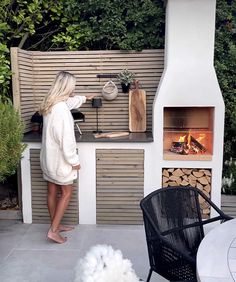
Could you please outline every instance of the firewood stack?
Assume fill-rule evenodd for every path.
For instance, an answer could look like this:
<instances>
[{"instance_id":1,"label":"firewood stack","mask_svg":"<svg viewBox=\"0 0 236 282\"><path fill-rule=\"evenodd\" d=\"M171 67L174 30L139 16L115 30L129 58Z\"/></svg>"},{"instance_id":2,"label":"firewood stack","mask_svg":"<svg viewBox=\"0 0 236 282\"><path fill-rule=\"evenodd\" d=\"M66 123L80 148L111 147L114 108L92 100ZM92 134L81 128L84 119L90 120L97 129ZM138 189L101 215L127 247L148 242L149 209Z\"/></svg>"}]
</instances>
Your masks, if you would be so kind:
<instances>
[{"instance_id":1,"label":"firewood stack","mask_svg":"<svg viewBox=\"0 0 236 282\"><path fill-rule=\"evenodd\" d=\"M206 194L206 196L210 198L211 190L211 170L209 169L201 169L181 168L167 168L162 170L162 187L175 186L190 186L195 187L199 189L204 193ZM208 205L203 199L201 196L200 200L203 218L209 218L210 214L210 209Z\"/></svg>"}]
</instances>

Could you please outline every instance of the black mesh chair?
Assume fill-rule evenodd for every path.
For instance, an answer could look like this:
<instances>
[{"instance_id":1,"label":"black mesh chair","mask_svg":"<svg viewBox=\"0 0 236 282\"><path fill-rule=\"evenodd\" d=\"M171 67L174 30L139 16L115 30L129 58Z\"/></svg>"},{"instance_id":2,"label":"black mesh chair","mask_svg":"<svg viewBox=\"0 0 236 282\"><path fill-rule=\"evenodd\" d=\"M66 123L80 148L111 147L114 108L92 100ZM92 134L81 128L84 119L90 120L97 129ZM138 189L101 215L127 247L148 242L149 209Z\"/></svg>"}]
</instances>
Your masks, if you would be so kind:
<instances>
[{"instance_id":1,"label":"black mesh chair","mask_svg":"<svg viewBox=\"0 0 236 282\"><path fill-rule=\"evenodd\" d=\"M206 195L198 189L191 187L171 187L169 188L161 188L151 193L141 200L140 204L143 214L144 223L149 257L150 269L147 281L149 281L153 271L159 274L168 280L173 281L197 281L196 276L196 256L199 245L204 236L204 231L203 226L216 220L225 221L233 218L223 213ZM215 209L216 217L204 219L204 215L211 209Z\"/></svg>"},{"instance_id":2,"label":"black mesh chair","mask_svg":"<svg viewBox=\"0 0 236 282\"><path fill-rule=\"evenodd\" d=\"M74 120L74 124L79 132L80 135L82 135L82 132L79 126L79 122L85 122L85 117L83 113L75 109L70 111L72 112L71 113Z\"/></svg>"}]
</instances>

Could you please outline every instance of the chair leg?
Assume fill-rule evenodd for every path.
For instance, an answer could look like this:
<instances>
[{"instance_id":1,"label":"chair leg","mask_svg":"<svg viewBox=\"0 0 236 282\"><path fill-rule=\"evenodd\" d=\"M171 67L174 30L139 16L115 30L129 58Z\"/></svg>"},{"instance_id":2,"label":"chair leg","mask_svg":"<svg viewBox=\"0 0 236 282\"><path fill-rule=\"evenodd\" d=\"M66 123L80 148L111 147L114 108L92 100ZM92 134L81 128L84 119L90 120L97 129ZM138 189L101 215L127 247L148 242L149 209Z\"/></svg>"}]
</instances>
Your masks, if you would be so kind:
<instances>
[{"instance_id":1,"label":"chair leg","mask_svg":"<svg viewBox=\"0 0 236 282\"><path fill-rule=\"evenodd\" d=\"M76 125L76 126L78 130L80 135L82 135L82 133L78 124L77 122Z\"/></svg>"},{"instance_id":2,"label":"chair leg","mask_svg":"<svg viewBox=\"0 0 236 282\"><path fill-rule=\"evenodd\" d=\"M152 274L152 269L150 268L148 276L146 282L149 282Z\"/></svg>"}]
</instances>

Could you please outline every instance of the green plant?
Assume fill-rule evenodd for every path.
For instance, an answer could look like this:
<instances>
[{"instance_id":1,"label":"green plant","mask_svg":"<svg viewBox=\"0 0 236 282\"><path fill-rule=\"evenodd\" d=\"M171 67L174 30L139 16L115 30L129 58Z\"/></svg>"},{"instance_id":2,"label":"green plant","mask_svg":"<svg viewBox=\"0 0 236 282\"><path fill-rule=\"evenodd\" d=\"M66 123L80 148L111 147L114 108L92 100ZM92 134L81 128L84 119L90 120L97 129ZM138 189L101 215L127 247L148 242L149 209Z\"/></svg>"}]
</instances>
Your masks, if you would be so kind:
<instances>
[{"instance_id":1,"label":"green plant","mask_svg":"<svg viewBox=\"0 0 236 282\"><path fill-rule=\"evenodd\" d=\"M127 69L122 70L118 75L117 78L119 79L120 83L125 85L127 86L133 82L135 77L135 74Z\"/></svg>"},{"instance_id":2,"label":"green plant","mask_svg":"<svg viewBox=\"0 0 236 282\"><path fill-rule=\"evenodd\" d=\"M9 176L15 173L17 168L23 151L26 145L21 143L23 136L23 125L20 118L19 113L15 109L10 101L2 102L0 99L0 159L0 182L2 182Z\"/></svg>"},{"instance_id":3,"label":"green plant","mask_svg":"<svg viewBox=\"0 0 236 282\"><path fill-rule=\"evenodd\" d=\"M232 158L229 159L231 160L226 160L224 163L224 176L222 180L222 192L226 194L236 194L236 160Z\"/></svg>"}]
</instances>

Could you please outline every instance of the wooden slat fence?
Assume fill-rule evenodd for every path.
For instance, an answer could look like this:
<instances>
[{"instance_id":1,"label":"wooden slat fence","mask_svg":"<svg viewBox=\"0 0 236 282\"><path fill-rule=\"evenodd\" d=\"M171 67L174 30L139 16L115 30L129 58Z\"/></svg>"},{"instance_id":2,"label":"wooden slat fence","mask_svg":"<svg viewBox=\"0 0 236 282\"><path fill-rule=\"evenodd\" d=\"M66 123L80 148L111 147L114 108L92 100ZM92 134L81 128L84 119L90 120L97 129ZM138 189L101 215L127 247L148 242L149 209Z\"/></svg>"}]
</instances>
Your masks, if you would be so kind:
<instances>
[{"instance_id":1,"label":"wooden slat fence","mask_svg":"<svg viewBox=\"0 0 236 282\"><path fill-rule=\"evenodd\" d=\"M223 211L224 212L229 215L233 217L236 217L236 195L228 195L222 194L221 197L221 208Z\"/></svg>"},{"instance_id":2,"label":"wooden slat fence","mask_svg":"<svg viewBox=\"0 0 236 282\"><path fill-rule=\"evenodd\" d=\"M96 195L96 204L97 224L143 224L141 210L139 206L140 201L143 197L144 175L144 150L138 149L134 149L130 150L126 149L96 149L96 188L97 186Z\"/></svg>"},{"instance_id":3,"label":"wooden slat fence","mask_svg":"<svg viewBox=\"0 0 236 282\"><path fill-rule=\"evenodd\" d=\"M73 51L49 52L27 51L16 48L11 48L11 57L13 74L13 87L14 103L20 110L22 118L26 125L25 130L26 132L31 130L30 118L37 109L43 98L47 93L54 78L57 72L63 70L72 72L77 77L76 95L83 95L94 94L101 97L102 86L110 79L96 77L101 74L116 75L122 70L126 68L134 72L142 87L147 92L147 130L151 130L152 124L152 104L163 69L164 63L164 50L143 50L142 52L130 51ZM116 130L128 130L128 95L121 92L120 84L117 78L112 78L118 87L119 91L118 97L112 101L107 101L103 100L103 107L99 109L99 120L100 128L105 131ZM95 109L91 108L91 103L87 103L80 110L85 114L86 122L81 124L81 131L90 131L96 129L96 118Z\"/></svg>"}]
</instances>

